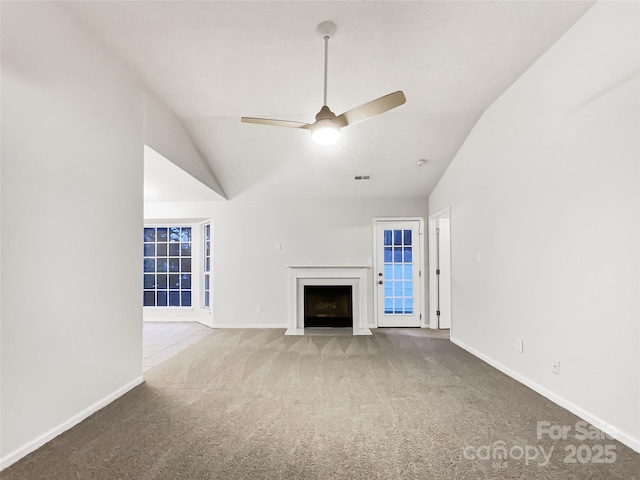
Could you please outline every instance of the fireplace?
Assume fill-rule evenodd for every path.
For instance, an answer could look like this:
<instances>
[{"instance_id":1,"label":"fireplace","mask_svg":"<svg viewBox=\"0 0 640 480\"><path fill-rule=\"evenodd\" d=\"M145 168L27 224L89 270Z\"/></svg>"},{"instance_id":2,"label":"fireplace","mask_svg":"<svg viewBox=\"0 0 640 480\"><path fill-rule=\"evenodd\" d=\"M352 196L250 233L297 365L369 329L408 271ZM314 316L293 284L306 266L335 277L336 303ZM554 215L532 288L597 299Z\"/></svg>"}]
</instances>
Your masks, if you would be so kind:
<instances>
[{"instance_id":1,"label":"fireplace","mask_svg":"<svg viewBox=\"0 0 640 480\"><path fill-rule=\"evenodd\" d=\"M304 285L304 327L318 327L349 328L353 327L352 285Z\"/></svg>"},{"instance_id":2,"label":"fireplace","mask_svg":"<svg viewBox=\"0 0 640 480\"><path fill-rule=\"evenodd\" d=\"M331 287L347 287L350 292L350 322L348 326L352 326L352 335L373 335L368 326L370 320L369 299L371 298L372 280L369 266L289 266L289 326L284 335L305 335L305 288L310 286ZM335 315L342 317L347 315Z\"/></svg>"}]
</instances>

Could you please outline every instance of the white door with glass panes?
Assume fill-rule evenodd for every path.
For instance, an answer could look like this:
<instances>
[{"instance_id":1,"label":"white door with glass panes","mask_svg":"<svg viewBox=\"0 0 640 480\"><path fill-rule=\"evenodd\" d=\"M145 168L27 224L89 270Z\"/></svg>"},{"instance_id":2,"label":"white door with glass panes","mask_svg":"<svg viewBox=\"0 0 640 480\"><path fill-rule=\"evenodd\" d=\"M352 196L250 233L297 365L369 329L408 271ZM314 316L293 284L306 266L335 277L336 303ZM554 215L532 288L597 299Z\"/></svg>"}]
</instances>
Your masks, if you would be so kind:
<instances>
[{"instance_id":1,"label":"white door with glass panes","mask_svg":"<svg viewBox=\"0 0 640 480\"><path fill-rule=\"evenodd\" d=\"M377 292L377 323L379 327L421 327L421 319L420 242L420 222L416 220L391 222L383 221L376 221L376 266L377 270L374 275Z\"/></svg>"}]
</instances>

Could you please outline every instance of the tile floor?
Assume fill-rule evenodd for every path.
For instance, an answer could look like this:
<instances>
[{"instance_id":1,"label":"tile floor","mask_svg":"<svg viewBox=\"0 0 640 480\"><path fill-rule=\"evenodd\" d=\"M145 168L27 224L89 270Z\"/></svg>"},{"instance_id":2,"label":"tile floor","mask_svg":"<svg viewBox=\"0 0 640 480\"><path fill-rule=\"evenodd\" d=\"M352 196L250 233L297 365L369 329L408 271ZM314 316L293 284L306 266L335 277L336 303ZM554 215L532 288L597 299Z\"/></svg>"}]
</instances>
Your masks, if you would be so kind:
<instances>
[{"instance_id":1,"label":"tile floor","mask_svg":"<svg viewBox=\"0 0 640 480\"><path fill-rule=\"evenodd\" d=\"M212 329L196 322L143 322L143 370L144 372L164 361L186 348L212 333Z\"/></svg>"}]
</instances>

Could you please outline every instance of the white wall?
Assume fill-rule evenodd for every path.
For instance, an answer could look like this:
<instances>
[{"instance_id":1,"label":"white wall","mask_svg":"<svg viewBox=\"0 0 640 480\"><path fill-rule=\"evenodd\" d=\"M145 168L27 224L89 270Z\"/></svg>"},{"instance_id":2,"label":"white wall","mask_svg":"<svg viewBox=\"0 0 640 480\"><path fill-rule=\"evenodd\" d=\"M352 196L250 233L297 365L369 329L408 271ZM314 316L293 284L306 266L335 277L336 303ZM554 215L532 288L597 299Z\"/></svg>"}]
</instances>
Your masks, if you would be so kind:
<instances>
[{"instance_id":1,"label":"white wall","mask_svg":"<svg viewBox=\"0 0 640 480\"><path fill-rule=\"evenodd\" d=\"M263 202L234 200L226 202L145 203L145 218L212 218L213 246L213 324L217 326L242 326L287 327L288 278L287 265L371 265L373 239L372 232L373 218L377 216L426 216L427 209L426 200L267 201ZM261 313L256 312L258 304L263 308ZM276 244L281 244L281 250L276 250Z\"/></svg>"},{"instance_id":2,"label":"white wall","mask_svg":"<svg viewBox=\"0 0 640 480\"><path fill-rule=\"evenodd\" d=\"M453 306L452 335L455 341L598 426L617 429L619 438L636 450L640 450L639 214L639 73L638 2L602 2L595 6L498 100L484 113L428 201L431 213L451 205ZM551 374L551 362L561 360L560 375ZM516 353L515 338L524 339L524 353ZM481 262L476 262L476 252L481 252Z\"/></svg>"},{"instance_id":3,"label":"white wall","mask_svg":"<svg viewBox=\"0 0 640 480\"><path fill-rule=\"evenodd\" d=\"M144 142L146 144L223 197L227 197L205 160L195 146L181 122L161 101L151 94L146 93L145 101Z\"/></svg>"},{"instance_id":4,"label":"white wall","mask_svg":"<svg viewBox=\"0 0 640 480\"><path fill-rule=\"evenodd\" d=\"M117 63L84 32L68 19L60 5L54 2L2 2L2 90L1 253L2 266L1 343L1 468L11 463L142 381L141 231L142 227L143 141L144 95Z\"/></svg>"}]
</instances>

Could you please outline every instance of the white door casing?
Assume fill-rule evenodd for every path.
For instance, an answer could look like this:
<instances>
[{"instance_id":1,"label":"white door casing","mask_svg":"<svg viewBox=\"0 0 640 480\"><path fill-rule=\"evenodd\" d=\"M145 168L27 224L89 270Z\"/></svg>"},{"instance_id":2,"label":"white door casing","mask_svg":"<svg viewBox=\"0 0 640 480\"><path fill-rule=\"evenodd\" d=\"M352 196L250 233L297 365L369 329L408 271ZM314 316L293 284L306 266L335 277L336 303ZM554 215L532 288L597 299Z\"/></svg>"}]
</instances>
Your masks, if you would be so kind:
<instances>
[{"instance_id":1,"label":"white door casing","mask_svg":"<svg viewBox=\"0 0 640 480\"><path fill-rule=\"evenodd\" d=\"M451 297L451 256L450 225L450 209L447 207L429 216L429 252L430 256L429 263L429 294L430 298L429 321L430 328L437 329L450 329L452 320Z\"/></svg>"}]
</instances>

